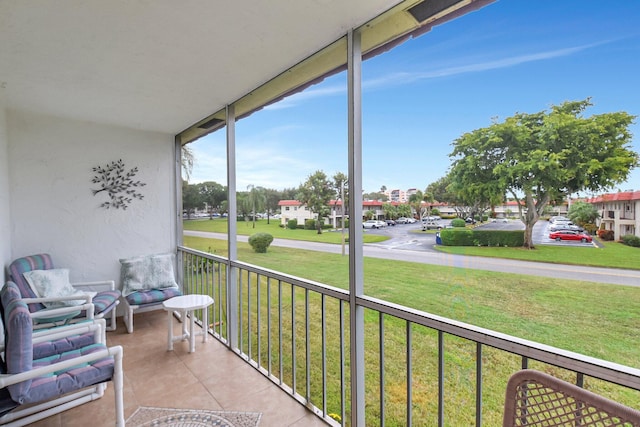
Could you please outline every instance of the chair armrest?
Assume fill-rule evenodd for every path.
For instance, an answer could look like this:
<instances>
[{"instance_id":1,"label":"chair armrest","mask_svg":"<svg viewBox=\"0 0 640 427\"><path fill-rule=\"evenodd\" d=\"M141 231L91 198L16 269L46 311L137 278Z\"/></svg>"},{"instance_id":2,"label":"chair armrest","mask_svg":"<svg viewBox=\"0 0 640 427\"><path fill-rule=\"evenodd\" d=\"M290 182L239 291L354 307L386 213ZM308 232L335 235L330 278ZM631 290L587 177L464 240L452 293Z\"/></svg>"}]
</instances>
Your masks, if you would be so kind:
<instances>
[{"instance_id":1,"label":"chair armrest","mask_svg":"<svg viewBox=\"0 0 640 427\"><path fill-rule=\"evenodd\" d=\"M29 370L18 374L6 374L0 375L0 388L4 388L10 385L56 372L68 370L74 367L102 359L112 356L115 363L121 363L123 352L123 347L118 345L90 354L69 359L46 366Z\"/></svg>"},{"instance_id":2,"label":"chair armrest","mask_svg":"<svg viewBox=\"0 0 640 427\"><path fill-rule=\"evenodd\" d=\"M40 310L30 313L32 319L36 320L43 319L48 319L68 315L82 311L86 311L86 316L89 320L94 318L95 305L91 301L93 296L88 296L88 301L83 304L79 305ZM31 299L23 299L24 303L36 302L32 300L59 301L69 300L71 298L59 297L61 298L53 298L45 299L41 298ZM76 297L72 300L85 299Z\"/></svg>"},{"instance_id":3,"label":"chair armrest","mask_svg":"<svg viewBox=\"0 0 640 427\"><path fill-rule=\"evenodd\" d=\"M79 335L89 332L94 332L94 342L104 344L106 344L106 321L103 319L92 319L79 323L75 323L62 326L57 326L52 328L46 329L35 330L32 335L32 341L33 345L43 342L56 340L75 335Z\"/></svg>"},{"instance_id":4,"label":"chair armrest","mask_svg":"<svg viewBox=\"0 0 640 427\"><path fill-rule=\"evenodd\" d=\"M27 304L39 303L54 302L59 302L81 300L85 301L85 304L89 304L93 302L92 301L94 294L90 293L86 293L85 295L70 296L54 297L48 297L26 298L21 299Z\"/></svg>"},{"instance_id":5,"label":"chair armrest","mask_svg":"<svg viewBox=\"0 0 640 427\"><path fill-rule=\"evenodd\" d=\"M113 280L105 280L103 281L81 282L74 283L70 284L75 288L88 288L88 290L103 291L116 290L115 283Z\"/></svg>"}]
</instances>

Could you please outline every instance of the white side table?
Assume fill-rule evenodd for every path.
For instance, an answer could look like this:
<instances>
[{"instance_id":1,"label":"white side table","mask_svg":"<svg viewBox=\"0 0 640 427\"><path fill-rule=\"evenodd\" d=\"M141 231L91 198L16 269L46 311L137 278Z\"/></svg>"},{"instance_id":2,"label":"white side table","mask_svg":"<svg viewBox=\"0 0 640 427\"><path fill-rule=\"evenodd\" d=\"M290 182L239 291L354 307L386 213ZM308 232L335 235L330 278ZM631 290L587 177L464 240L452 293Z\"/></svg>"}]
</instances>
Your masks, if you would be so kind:
<instances>
[{"instance_id":1,"label":"white side table","mask_svg":"<svg viewBox=\"0 0 640 427\"><path fill-rule=\"evenodd\" d=\"M168 351L173 350L173 343L177 341L183 341L189 338L189 353L195 352L195 335L203 335L203 342L206 342L208 329L208 308L214 301L210 296L204 295L185 295L171 298L163 302L163 307L168 313ZM182 322L182 336L173 337L173 324L172 315L174 311L180 312ZM194 333L194 316L192 312L198 309L203 309L203 332ZM187 332L186 318L190 314L189 329Z\"/></svg>"}]
</instances>

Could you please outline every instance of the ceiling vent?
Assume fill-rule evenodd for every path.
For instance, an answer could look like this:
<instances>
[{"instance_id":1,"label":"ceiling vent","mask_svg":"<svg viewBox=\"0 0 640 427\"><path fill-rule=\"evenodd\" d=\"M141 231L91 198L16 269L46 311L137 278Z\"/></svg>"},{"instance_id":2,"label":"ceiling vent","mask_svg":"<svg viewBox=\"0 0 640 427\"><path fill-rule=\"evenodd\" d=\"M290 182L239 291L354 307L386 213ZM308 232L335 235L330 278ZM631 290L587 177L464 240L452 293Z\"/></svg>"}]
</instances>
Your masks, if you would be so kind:
<instances>
[{"instance_id":1,"label":"ceiling vent","mask_svg":"<svg viewBox=\"0 0 640 427\"><path fill-rule=\"evenodd\" d=\"M440 13L454 5L460 2L460 0L426 0L412 7L408 11L414 18L417 22L421 23L425 21L431 17L436 15Z\"/></svg>"},{"instance_id":2,"label":"ceiling vent","mask_svg":"<svg viewBox=\"0 0 640 427\"><path fill-rule=\"evenodd\" d=\"M223 120L215 118L211 119L198 125L197 127L201 129L209 129L215 126L217 127L219 125L225 122Z\"/></svg>"}]
</instances>

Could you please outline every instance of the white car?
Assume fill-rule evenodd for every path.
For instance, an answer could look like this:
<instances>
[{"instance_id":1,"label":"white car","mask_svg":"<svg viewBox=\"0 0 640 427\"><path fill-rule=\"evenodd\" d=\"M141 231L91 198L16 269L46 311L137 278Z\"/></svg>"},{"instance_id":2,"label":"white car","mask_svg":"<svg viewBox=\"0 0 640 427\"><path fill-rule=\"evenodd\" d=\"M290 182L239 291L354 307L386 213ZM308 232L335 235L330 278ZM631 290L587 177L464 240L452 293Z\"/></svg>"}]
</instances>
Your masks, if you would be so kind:
<instances>
[{"instance_id":1,"label":"white car","mask_svg":"<svg viewBox=\"0 0 640 427\"><path fill-rule=\"evenodd\" d=\"M381 228L386 227L386 223L384 221L372 220L368 220L363 223L363 228L366 229L377 229Z\"/></svg>"}]
</instances>

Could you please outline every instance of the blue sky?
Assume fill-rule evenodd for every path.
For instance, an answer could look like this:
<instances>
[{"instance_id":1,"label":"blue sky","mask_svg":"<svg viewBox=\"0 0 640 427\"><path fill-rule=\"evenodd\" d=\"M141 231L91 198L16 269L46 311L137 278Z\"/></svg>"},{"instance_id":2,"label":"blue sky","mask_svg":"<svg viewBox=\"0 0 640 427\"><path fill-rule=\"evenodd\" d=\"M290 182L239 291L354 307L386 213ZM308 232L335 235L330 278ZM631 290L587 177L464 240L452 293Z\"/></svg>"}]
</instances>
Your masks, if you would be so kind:
<instances>
[{"instance_id":1,"label":"blue sky","mask_svg":"<svg viewBox=\"0 0 640 427\"><path fill-rule=\"evenodd\" d=\"M640 115L640 0L597 1L593 0L501 0L475 12L435 28L431 31L363 64L363 186L366 192L378 191L383 185L390 189L424 188L447 173L450 163L451 143L463 133L491 124L492 118L501 120L518 112L534 113L567 100L579 100L591 97L593 104L586 115L617 111ZM342 73L236 123L237 157L237 188L242 190L251 185L278 189L296 187L318 169L329 175L347 170L346 75ZM215 181L226 185L225 134L217 132L191 144L197 161L190 182ZM635 169L626 182L612 190L640 189L640 170ZM631 127L634 135L632 148L640 153L640 119Z\"/></svg>"}]
</instances>

